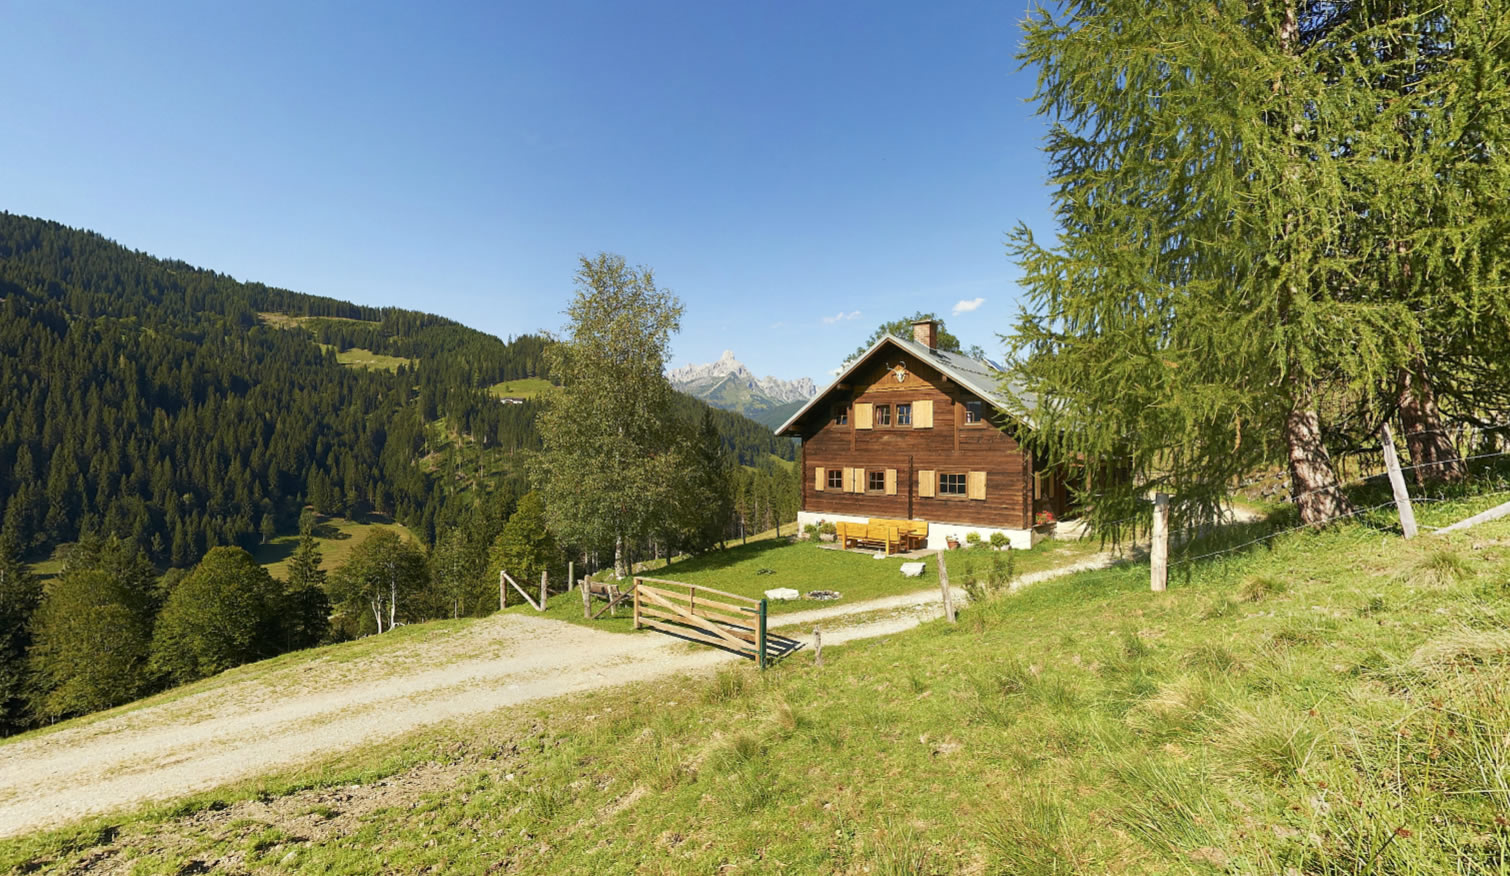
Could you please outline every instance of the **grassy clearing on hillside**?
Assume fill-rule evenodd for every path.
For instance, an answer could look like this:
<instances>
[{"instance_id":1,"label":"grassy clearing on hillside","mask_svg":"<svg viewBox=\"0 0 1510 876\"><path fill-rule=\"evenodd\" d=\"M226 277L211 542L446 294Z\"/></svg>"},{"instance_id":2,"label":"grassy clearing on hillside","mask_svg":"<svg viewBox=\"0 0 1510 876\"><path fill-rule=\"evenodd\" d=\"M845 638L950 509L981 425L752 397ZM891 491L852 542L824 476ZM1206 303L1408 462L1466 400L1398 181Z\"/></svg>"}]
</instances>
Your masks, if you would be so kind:
<instances>
[{"instance_id":1,"label":"grassy clearing on hillside","mask_svg":"<svg viewBox=\"0 0 1510 876\"><path fill-rule=\"evenodd\" d=\"M414 360L375 353L366 349L353 347L347 350L336 352L337 361L344 366L372 370L383 370L395 373L400 365L406 365L411 366L416 364ZM322 348L330 349L330 345L321 344Z\"/></svg>"},{"instance_id":2,"label":"grassy clearing on hillside","mask_svg":"<svg viewBox=\"0 0 1510 876\"><path fill-rule=\"evenodd\" d=\"M322 567L331 570L343 564L355 548L376 532L387 529L396 532L407 541L415 541L414 536L405 526L380 515L374 515L365 523L342 518L320 517L314 534L322 556ZM284 577L287 561L296 549L301 536L293 534L277 537L253 551L254 559L276 577Z\"/></svg>"},{"instance_id":3,"label":"grassy clearing on hillside","mask_svg":"<svg viewBox=\"0 0 1510 876\"><path fill-rule=\"evenodd\" d=\"M1074 575L965 609L957 626L934 621L910 633L826 649L823 669L804 652L763 675L740 665L712 679L677 679L559 700L325 763L315 772L276 778L115 820L0 844L0 866L69 868L132 857L139 873L176 872L189 865L356 874L376 869L550 873L715 872L1294 873L1506 873L1510 858L1510 520L1455 536L1406 542L1362 525L1289 535L1192 570L1165 594L1149 594L1145 565Z\"/></svg>"},{"instance_id":4,"label":"grassy clearing on hillside","mask_svg":"<svg viewBox=\"0 0 1510 876\"><path fill-rule=\"evenodd\" d=\"M525 378L515 380L500 382L489 387L490 394L497 398L509 397L522 398L533 398L551 388L552 384L548 380L541 378Z\"/></svg>"}]
</instances>

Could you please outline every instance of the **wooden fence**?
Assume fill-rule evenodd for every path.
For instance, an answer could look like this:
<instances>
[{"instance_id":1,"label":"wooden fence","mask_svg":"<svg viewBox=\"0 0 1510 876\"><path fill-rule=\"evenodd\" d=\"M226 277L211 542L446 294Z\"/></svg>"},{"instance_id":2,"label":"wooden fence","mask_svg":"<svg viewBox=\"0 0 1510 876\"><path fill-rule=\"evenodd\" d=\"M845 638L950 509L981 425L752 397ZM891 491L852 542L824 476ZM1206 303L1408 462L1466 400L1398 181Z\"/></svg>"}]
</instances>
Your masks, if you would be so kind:
<instances>
[{"instance_id":1,"label":"wooden fence","mask_svg":"<svg viewBox=\"0 0 1510 876\"><path fill-rule=\"evenodd\" d=\"M636 577L634 581L634 628L647 627L681 638L719 648L756 661L762 669L800 645L794 640L767 632L767 605L765 600L757 600L707 587L660 579Z\"/></svg>"}]
</instances>

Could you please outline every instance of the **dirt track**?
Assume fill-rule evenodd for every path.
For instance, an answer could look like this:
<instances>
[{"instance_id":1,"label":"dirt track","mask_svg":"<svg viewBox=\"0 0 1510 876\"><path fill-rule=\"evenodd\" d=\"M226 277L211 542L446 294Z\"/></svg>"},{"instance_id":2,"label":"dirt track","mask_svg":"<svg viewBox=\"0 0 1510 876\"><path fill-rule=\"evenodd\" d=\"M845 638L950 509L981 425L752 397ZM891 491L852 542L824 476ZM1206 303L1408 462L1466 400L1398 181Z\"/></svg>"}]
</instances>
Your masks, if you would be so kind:
<instances>
[{"instance_id":1,"label":"dirt track","mask_svg":"<svg viewBox=\"0 0 1510 876\"><path fill-rule=\"evenodd\" d=\"M691 650L677 639L656 635L623 635L525 615L500 615L371 657L344 662L321 658L267 671L198 692L0 744L0 837L22 833L150 801L164 800L405 733L430 724L487 712L526 702L673 673L704 672L736 657L710 649ZM825 645L902 631L940 613L937 587L892 597L772 617L773 627L809 645L811 627L822 625ZM1018 585L1111 561L1098 558L1066 569L1025 577ZM846 626L844 616L877 612L885 616Z\"/></svg>"}]
</instances>

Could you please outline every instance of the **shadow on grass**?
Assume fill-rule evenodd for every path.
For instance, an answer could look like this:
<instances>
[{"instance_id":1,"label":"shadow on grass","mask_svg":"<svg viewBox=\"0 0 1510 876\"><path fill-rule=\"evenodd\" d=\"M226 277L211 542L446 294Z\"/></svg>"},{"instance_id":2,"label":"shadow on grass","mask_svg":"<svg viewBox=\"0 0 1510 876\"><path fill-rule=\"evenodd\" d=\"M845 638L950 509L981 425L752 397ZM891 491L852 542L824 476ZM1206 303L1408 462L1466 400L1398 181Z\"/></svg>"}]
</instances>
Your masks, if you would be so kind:
<instances>
[{"instance_id":1,"label":"shadow on grass","mask_svg":"<svg viewBox=\"0 0 1510 876\"><path fill-rule=\"evenodd\" d=\"M649 631L685 641L703 645L754 661L755 659L752 655L730 645L711 642L706 638L707 633L697 628L663 619L659 622L668 626L652 628ZM766 639L767 665L772 665L804 647L803 642L767 631ZM719 624L728 630L754 634L756 629L730 624ZM679 632L680 629L686 629L686 634Z\"/></svg>"},{"instance_id":2,"label":"shadow on grass","mask_svg":"<svg viewBox=\"0 0 1510 876\"><path fill-rule=\"evenodd\" d=\"M680 570L695 572L719 570L760 555L767 551L791 546L786 537L779 537L743 545L733 545L721 550L716 550L666 566L659 567L653 571L636 573L642 577L654 577L664 575L671 578L670 573Z\"/></svg>"}]
</instances>

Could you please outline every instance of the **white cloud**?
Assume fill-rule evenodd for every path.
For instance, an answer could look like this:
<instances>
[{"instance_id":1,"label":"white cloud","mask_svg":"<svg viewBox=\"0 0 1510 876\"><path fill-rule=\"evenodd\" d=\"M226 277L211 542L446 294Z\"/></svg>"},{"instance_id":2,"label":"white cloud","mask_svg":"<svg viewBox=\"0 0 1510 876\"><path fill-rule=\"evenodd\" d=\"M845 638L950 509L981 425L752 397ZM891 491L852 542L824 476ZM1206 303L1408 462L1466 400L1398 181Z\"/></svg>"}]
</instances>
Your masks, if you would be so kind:
<instances>
[{"instance_id":1,"label":"white cloud","mask_svg":"<svg viewBox=\"0 0 1510 876\"><path fill-rule=\"evenodd\" d=\"M974 311L984 304L986 299L982 297L978 297L968 300L961 300L954 305L952 314L957 315Z\"/></svg>"},{"instance_id":2,"label":"white cloud","mask_svg":"<svg viewBox=\"0 0 1510 876\"><path fill-rule=\"evenodd\" d=\"M840 375L843 370L842 366L830 369L827 373L831 376L836 377Z\"/></svg>"},{"instance_id":3,"label":"white cloud","mask_svg":"<svg viewBox=\"0 0 1510 876\"><path fill-rule=\"evenodd\" d=\"M840 312L833 316L826 316L821 319L826 324L834 324L843 321L853 320L861 316L861 311L855 310L846 313Z\"/></svg>"}]
</instances>

